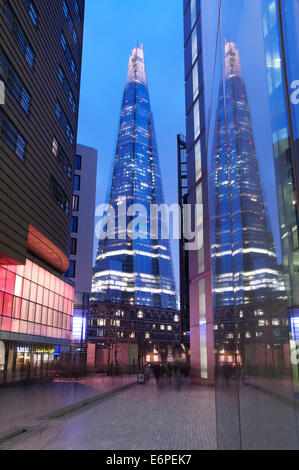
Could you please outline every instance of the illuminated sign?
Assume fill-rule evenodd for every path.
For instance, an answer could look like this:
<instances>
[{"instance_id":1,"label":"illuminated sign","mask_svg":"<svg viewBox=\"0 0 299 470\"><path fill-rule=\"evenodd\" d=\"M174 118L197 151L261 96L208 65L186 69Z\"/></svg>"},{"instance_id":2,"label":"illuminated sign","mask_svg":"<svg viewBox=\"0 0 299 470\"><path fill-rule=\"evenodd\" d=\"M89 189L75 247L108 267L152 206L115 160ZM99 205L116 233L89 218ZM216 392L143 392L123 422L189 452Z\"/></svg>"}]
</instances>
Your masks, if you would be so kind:
<instances>
[{"instance_id":1,"label":"illuminated sign","mask_svg":"<svg viewBox=\"0 0 299 470\"><path fill-rule=\"evenodd\" d=\"M49 349L40 349L35 351L36 353L41 354L53 354L55 353L55 349L53 348Z\"/></svg>"},{"instance_id":2,"label":"illuminated sign","mask_svg":"<svg viewBox=\"0 0 299 470\"><path fill-rule=\"evenodd\" d=\"M5 346L3 342L4 341L0 341L0 368L5 365Z\"/></svg>"},{"instance_id":3,"label":"illuminated sign","mask_svg":"<svg viewBox=\"0 0 299 470\"><path fill-rule=\"evenodd\" d=\"M18 347L17 349L17 353L20 354L29 353L30 351L28 347Z\"/></svg>"}]
</instances>

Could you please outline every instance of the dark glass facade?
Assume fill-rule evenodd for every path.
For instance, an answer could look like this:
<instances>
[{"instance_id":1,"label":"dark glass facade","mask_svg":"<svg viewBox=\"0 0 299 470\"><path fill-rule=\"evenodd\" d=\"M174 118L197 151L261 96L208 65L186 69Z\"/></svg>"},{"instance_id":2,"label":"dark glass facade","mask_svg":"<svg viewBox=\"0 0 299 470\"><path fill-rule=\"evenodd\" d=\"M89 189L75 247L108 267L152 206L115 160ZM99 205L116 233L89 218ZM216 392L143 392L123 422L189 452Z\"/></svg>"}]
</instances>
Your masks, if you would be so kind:
<instances>
[{"instance_id":1,"label":"dark glass facade","mask_svg":"<svg viewBox=\"0 0 299 470\"><path fill-rule=\"evenodd\" d=\"M158 228L156 237L150 237L150 222L151 206L164 204L164 200L156 139L145 68L143 47L137 46L130 55L127 80L124 93L118 138L111 185L108 196L108 201L111 207L108 217L111 218L113 209L115 213L115 230L111 236L99 242L92 288L92 300L107 301L116 303L176 309L177 303L169 240L161 237L161 226L162 214L158 213ZM130 232L134 227L134 219L139 215L139 225L137 237L132 237ZM131 204L135 204L136 211L130 213ZM124 212L124 226L119 222Z\"/></svg>"},{"instance_id":2,"label":"dark glass facade","mask_svg":"<svg viewBox=\"0 0 299 470\"><path fill-rule=\"evenodd\" d=\"M229 0L219 2L185 1L185 28L187 136L189 196L192 200L193 187L201 184L199 166L208 183L202 190L203 211L207 214L205 229L205 249L211 256L211 289L203 291L206 317L205 332L211 335L209 345L201 323L203 301L198 303L197 295L190 290L190 313L199 319L199 325L191 340L191 365L200 363L200 368L194 368L195 382L202 368L202 355L197 353L206 346L206 359L209 371L213 368L216 398L218 449L298 449L297 423L298 363L296 354L298 281L297 257L298 246L297 117L298 109L296 73L298 60L298 34L295 27L298 14L296 1L267 0L260 2ZM200 122L201 153L199 165L193 149L195 129ZM189 256L191 284L198 267L193 255ZM200 61L201 80L197 76L193 66L190 73L190 60ZM193 101L193 113L190 99L194 98L199 84L202 95L198 108Z\"/></svg>"},{"instance_id":3,"label":"dark glass facade","mask_svg":"<svg viewBox=\"0 0 299 470\"><path fill-rule=\"evenodd\" d=\"M5 88L5 100L0 100L0 150L1 158L0 183L0 385L52 376L62 358L69 350L71 342L74 295L74 285L62 276L69 266L71 207L73 188L73 158L76 140L83 36L84 0L74 2L49 0L37 2L10 0L0 0L0 77L1 89Z\"/></svg>"}]
</instances>

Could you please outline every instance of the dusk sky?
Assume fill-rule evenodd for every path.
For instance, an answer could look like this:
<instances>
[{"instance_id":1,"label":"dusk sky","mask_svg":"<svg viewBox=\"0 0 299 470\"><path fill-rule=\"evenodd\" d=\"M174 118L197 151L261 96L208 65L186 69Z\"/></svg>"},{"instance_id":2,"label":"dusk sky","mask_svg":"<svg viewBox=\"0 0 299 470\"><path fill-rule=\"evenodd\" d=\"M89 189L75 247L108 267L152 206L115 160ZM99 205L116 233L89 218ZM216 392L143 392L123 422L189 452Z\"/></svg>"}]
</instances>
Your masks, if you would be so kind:
<instances>
[{"instance_id":1,"label":"dusk sky","mask_svg":"<svg viewBox=\"0 0 299 470\"><path fill-rule=\"evenodd\" d=\"M111 167L115 152L122 98L126 79L129 56L138 41L144 45L145 58L151 103L155 123L165 197L167 203L171 204L177 201L177 159L176 134L185 132L183 27L183 12L181 0L125 0L87 0L86 5L82 76L79 118L78 143L99 149L97 184L97 204L105 202ZM173 254L176 279L178 284L178 257L177 244L173 242Z\"/></svg>"}]
</instances>

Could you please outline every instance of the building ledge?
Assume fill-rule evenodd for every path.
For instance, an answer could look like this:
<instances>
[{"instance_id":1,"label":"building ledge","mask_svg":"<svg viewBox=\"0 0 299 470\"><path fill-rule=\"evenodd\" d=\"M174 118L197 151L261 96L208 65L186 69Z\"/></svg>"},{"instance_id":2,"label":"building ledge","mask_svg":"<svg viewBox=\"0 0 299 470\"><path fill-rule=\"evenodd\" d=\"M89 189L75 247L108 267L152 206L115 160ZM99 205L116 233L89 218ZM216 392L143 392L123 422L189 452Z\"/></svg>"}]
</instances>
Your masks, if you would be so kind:
<instances>
[{"instance_id":1,"label":"building ledge","mask_svg":"<svg viewBox=\"0 0 299 470\"><path fill-rule=\"evenodd\" d=\"M69 266L69 260L65 254L54 244L42 234L34 227L31 225L29 225L28 232L28 250L50 265L54 268L60 273L64 273L68 270Z\"/></svg>"}]
</instances>

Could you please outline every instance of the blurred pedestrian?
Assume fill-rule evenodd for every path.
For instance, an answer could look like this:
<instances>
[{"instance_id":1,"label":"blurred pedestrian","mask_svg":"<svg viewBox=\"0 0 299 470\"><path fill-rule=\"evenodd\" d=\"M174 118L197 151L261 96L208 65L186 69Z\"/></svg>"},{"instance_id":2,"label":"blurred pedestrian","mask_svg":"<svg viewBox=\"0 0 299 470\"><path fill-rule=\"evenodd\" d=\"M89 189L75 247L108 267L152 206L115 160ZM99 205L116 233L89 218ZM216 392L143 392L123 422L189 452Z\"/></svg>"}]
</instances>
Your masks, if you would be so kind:
<instances>
[{"instance_id":1,"label":"blurred pedestrian","mask_svg":"<svg viewBox=\"0 0 299 470\"><path fill-rule=\"evenodd\" d=\"M160 369L160 365L156 364L153 367L153 371L154 377L156 381L157 386L158 385L160 377L161 372Z\"/></svg>"}]
</instances>

